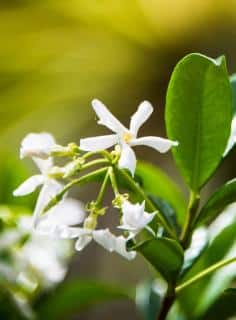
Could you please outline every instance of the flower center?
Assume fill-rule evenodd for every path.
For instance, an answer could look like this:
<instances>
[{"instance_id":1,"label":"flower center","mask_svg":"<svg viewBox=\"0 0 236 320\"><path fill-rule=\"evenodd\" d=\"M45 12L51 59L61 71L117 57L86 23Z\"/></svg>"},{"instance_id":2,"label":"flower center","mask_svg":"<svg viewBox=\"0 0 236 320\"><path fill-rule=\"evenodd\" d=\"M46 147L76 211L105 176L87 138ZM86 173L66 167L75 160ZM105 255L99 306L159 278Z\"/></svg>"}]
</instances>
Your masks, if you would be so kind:
<instances>
[{"instance_id":1,"label":"flower center","mask_svg":"<svg viewBox=\"0 0 236 320\"><path fill-rule=\"evenodd\" d=\"M132 134L130 132L126 132L125 134L124 132L123 139L125 142L125 143L129 143L133 138Z\"/></svg>"}]
</instances>

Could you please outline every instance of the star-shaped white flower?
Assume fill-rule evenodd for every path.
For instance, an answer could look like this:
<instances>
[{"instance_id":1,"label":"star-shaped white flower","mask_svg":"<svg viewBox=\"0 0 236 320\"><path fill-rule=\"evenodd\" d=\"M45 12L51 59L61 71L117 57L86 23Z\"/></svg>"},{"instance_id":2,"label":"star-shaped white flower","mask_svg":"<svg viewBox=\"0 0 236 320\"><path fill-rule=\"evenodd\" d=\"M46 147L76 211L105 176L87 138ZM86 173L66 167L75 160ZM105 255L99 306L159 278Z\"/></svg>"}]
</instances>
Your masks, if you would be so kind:
<instances>
[{"instance_id":1,"label":"star-shaped white flower","mask_svg":"<svg viewBox=\"0 0 236 320\"><path fill-rule=\"evenodd\" d=\"M129 238L133 238L135 236L151 222L155 215L155 213L151 213L145 212L145 201L142 202L142 204L136 203L138 204L133 204L128 201L124 201L122 205L122 225L117 228L123 229L129 231L130 236L129 237Z\"/></svg>"},{"instance_id":2,"label":"star-shaped white flower","mask_svg":"<svg viewBox=\"0 0 236 320\"><path fill-rule=\"evenodd\" d=\"M20 153L20 157L21 159L27 157L38 157L43 159L47 159L49 156L51 151L57 146L54 138L51 134L47 133L30 133L22 140L21 144Z\"/></svg>"},{"instance_id":3,"label":"star-shaped white flower","mask_svg":"<svg viewBox=\"0 0 236 320\"><path fill-rule=\"evenodd\" d=\"M140 128L147 120L153 112L153 108L149 102L145 101L140 104L137 111L132 115L130 123L130 128L128 129L120 123L120 121L113 116L103 103L96 99L91 102L93 107L99 119L98 123L105 126L115 133L110 135L81 139L80 144L81 149L85 151L96 151L103 150L118 144L121 148L121 155L119 161L119 167L128 169L133 176L136 166L136 157L134 152L132 149L133 146L142 145L151 147L162 153L166 152L173 146L178 146L177 142L158 137L151 136L138 138L137 135Z\"/></svg>"},{"instance_id":4,"label":"star-shaped white flower","mask_svg":"<svg viewBox=\"0 0 236 320\"><path fill-rule=\"evenodd\" d=\"M133 251L127 251L126 247L126 243L128 239L123 236L116 236L109 231L109 229L103 229L95 230L83 228L70 227L61 231L58 235L60 238L69 239L78 238L75 244L76 250L81 251L93 240L110 252L115 252L119 254L128 260L134 259L137 253Z\"/></svg>"},{"instance_id":5,"label":"star-shaped white flower","mask_svg":"<svg viewBox=\"0 0 236 320\"><path fill-rule=\"evenodd\" d=\"M54 179L49 176L48 174L53 167L53 163L52 158L45 159L45 160L33 157L33 161L35 162L39 169L41 173L37 175L32 176L25 181L13 192L14 196L23 196L31 193L35 191L37 187L42 186L41 190L38 197L33 216L33 223L35 227L38 219L43 209L53 197L54 197L63 189L63 185Z\"/></svg>"}]
</instances>

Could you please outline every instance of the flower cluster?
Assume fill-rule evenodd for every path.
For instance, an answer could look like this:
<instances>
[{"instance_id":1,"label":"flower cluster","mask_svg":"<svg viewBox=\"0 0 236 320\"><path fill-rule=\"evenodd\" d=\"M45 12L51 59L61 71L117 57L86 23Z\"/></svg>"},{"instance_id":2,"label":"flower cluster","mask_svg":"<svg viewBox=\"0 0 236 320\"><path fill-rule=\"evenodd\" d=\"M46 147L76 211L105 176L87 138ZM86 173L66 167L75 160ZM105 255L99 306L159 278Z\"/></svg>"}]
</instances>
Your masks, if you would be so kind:
<instances>
[{"instance_id":1,"label":"flower cluster","mask_svg":"<svg viewBox=\"0 0 236 320\"><path fill-rule=\"evenodd\" d=\"M148 226L156 215L155 210L148 210L153 212L146 212L145 208L147 199L143 199L142 203L131 203L128 195L120 193L117 181L117 174L124 171L133 182L136 166L136 157L132 147L140 145L149 146L160 152L166 152L173 146L177 146L178 143L167 139L152 136L139 138L137 134L139 129L150 116L154 109L148 101L141 103L136 112L131 118L129 130L121 124L99 100L92 100L92 106L99 119L98 123L103 125L112 130L113 134L103 136L81 139L79 147L74 142L65 147L58 145L52 135L47 133L29 134L23 139L20 150L20 158L31 157L41 173L34 175L21 184L14 192L14 196L22 196L34 192L40 185L41 188L33 215L33 223L35 231L43 235L48 235L65 239L75 239L75 249L80 251L93 240L111 252L116 252L129 260L134 259L136 251L128 251L126 247L127 240L133 239L145 228L149 230ZM91 202L84 208L76 209L73 200L67 197L68 192L72 186L90 182L98 176L103 180L100 191L96 200ZM123 233L117 236L108 229L97 229L99 217L105 214L106 210L103 206L103 200L106 187L110 183L116 196L112 203L120 212L120 224L116 229ZM61 157L64 157L70 161L64 166L58 166L55 161ZM91 169L101 164L103 167L82 175L83 170ZM89 161L94 156L102 157L97 159ZM110 152L106 150L114 146L116 147ZM130 172L131 177L126 171Z\"/></svg>"}]
</instances>

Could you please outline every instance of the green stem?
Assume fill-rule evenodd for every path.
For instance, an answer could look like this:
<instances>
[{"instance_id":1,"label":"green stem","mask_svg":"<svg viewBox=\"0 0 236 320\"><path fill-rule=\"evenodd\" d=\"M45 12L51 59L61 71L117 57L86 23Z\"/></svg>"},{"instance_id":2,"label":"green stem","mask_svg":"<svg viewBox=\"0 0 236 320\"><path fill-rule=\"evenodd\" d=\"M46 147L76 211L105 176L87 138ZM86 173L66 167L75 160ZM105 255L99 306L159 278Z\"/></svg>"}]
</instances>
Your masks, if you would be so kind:
<instances>
[{"instance_id":1,"label":"green stem","mask_svg":"<svg viewBox=\"0 0 236 320\"><path fill-rule=\"evenodd\" d=\"M95 177L102 175L106 173L108 169L108 167L104 167L106 168L101 168L87 174L74 180L69 183L53 198L52 198L44 209L43 211L44 213L47 211L59 202L63 197L65 193L75 185L83 185L94 180Z\"/></svg>"},{"instance_id":2,"label":"green stem","mask_svg":"<svg viewBox=\"0 0 236 320\"><path fill-rule=\"evenodd\" d=\"M119 196L120 192L119 191L117 182L114 170L111 166L109 169L109 174L112 187L115 194L115 196Z\"/></svg>"},{"instance_id":3,"label":"green stem","mask_svg":"<svg viewBox=\"0 0 236 320\"><path fill-rule=\"evenodd\" d=\"M109 180L110 175L109 172L110 166L107 170L106 174L101 187L96 201L96 206L99 208L101 205L103 201L105 193Z\"/></svg>"},{"instance_id":4,"label":"green stem","mask_svg":"<svg viewBox=\"0 0 236 320\"><path fill-rule=\"evenodd\" d=\"M144 200L148 211L154 212L155 210L157 218L159 222L165 229L169 235L175 239L177 239L177 237L174 231L173 230L166 221L149 198L147 196L144 192L142 188L135 182L125 170L119 170L120 174L122 175L125 180L136 193Z\"/></svg>"},{"instance_id":5,"label":"green stem","mask_svg":"<svg viewBox=\"0 0 236 320\"><path fill-rule=\"evenodd\" d=\"M232 257L234 258L225 259L219 262L218 262L206 269L194 276L185 282L176 287L175 291L177 292L175 293L180 293L183 289L196 282L202 278L217 270L234 262L236 262L236 257Z\"/></svg>"},{"instance_id":6,"label":"green stem","mask_svg":"<svg viewBox=\"0 0 236 320\"><path fill-rule=\"evenodd\" d=\"M102 151L97 151L95 152L93 151L85 153L82 157L83 159L87 159L95 155L100 155L107 159L111 161L112 159L112 158L109 152L105 150L100 150Z\"/></svg>"},{"instance_id":7,"label":"green stem","mask_svg":"<svg viewBox=\"0 0 236 320\"><path fill-rule=\"evenodd\" d=\"M184 226L182 232L180 239L181 237L181 242L184 248L187 248L189 244L189 242L191 235L191 230L192 222L196 215L198 209L199 203L200 198L198 193L191 191L190 194L190 196L188 208L187 215Z\"/></svg>"},{"instance_id":8,"label":"green stem","mask_svg":"<svg viewBox=\"0 0 236 320\"><path fill-rule=\"evenodd\" d=\"M95 159L97 160L93 160L83 165L81 169L80 168L80 172L81 170L85 170L90 168L96 165L107 164L109 164L109 161L106 159Z\"/></svg>"}]
</instances>

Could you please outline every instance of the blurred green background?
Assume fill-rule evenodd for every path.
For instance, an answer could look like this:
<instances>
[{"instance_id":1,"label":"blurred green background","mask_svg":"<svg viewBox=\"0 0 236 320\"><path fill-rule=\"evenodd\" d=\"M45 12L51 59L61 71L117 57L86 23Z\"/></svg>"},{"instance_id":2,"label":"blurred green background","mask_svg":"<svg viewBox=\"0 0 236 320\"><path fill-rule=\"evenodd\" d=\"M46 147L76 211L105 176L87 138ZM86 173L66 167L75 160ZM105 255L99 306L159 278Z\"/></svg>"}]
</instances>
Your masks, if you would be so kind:
<instances>
[{"instance_id":1,"label":"blurred green background","mask_svg":"<svg viewBox=\"0 0 236 320\"><path fill-rule=\"evenodd\" d=\"M0 0L0 145L1 159L8 153L17 158L20 141L29 132L49 131L53 133L61 144L73 141L79 142L80 137L105 133L105 129L96 125L95 117L90 106L91 100L95 97L100 99L127 124L130 116L142 100L146 99L152 102L155 108L154 116L145 126L144 133L165 136L164 117L165 92L172 69L181 57L190 52L199 52L215 57L225 53L231 74L236 71L236 2L232 0L108 0L87 1L77 0ZM95 245L91 246L81 254L75 257L68 277L83 276L126 283L135 283L146 276L148 272L141 259L133 263L129 263L117 256L109 254ZM80 316L80 320L93 319L119 319L125 314L125 319L138 317L132 305L128 303L115 303L105 307L99 307ZM148 149L139 149L140 156L160 165L180 182L178 174L172 166L171 155L159 155ZM236 172L231 155L224 170L220 171L217 179L225 179L234 176ZM82 199L87 200L86 190L79 193ZM218 183L217 180L211 183L209 188L213 188Z\"/></svg>"}]
</instances>

